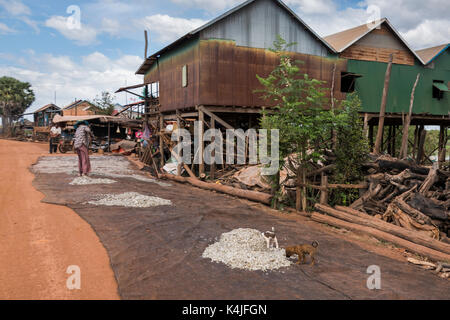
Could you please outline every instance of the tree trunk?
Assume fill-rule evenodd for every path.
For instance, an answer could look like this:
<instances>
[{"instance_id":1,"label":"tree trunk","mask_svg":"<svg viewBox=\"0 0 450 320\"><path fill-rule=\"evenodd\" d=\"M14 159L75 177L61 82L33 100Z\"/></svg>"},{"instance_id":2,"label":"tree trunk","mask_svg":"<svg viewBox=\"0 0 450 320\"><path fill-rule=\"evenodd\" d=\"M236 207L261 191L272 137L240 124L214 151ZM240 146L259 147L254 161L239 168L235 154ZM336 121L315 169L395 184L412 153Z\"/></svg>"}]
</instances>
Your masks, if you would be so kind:
<instances>
[{"instance_id":1,"label":"tree trunk","mask_svg":"<svg viewBox=\"0 0 450 320\"><path fill-rule=\"evenodd\" d=\"M238 197L266 204L270 204L272 197L270 194L254 191L240 189L218 184L201 181L196 178L187 178L179 176L168 174L161 174L160 177L179 182L184 183L189 183L193 185L202 189L211 190L232 195Z\"/></svg>"},{"instance_id":2,"label":"tree trunk","mask_svg":"<svg viewBox=\"0 0 450 320\"><path fill-rule=\"evenodd\" d=\"M381 103L380 110L378 128L375 144L375 146L373 152L376 154L380 154L383 135L384 125L385 114L388 94L389 88L390 77L392 68L393 54L391 54L389 58L389 62L387 68L385 76L384 86Z\"/></svg>"},{"instance_id":3,"label":"tree trunk","mask_svg":"<svg viewBox=\"0 0 450 320\"><path fill-rule=\"evenodd\" d=\"M414 101L414 96L417 85L420 77L420 73L418 73L417 77L412 90L411 95L409 112L403 125L403 130L402 143L399 157L403 159L407 157L408 146L409 128L411 120Z\"/></svg>"},{"instance_id":4,"label":"tree trunk","mask_svg":"<svg viewBox=\"0 0 450 320\"><path fill-rule=\"evenodd\" d=\"M406 229L373 217L353 209L336 205L336 209L329 207L320 205L316 205L316 209L334 217L346 221L377 229L386 232L404 239L445 253L450 254L450 245L426 236L417 232L411 231Z\"/></svg>"},{"instance_id":5,"label":"tree trunk","mask_svg":"<svg viewBox=\"0 0 450 320\"><path fill-rule=\"evenodd\" d=\"M410 251L430 258L435 261L450 261L450 255L409 241L379 230L369 227L359 225L314 212L310 215L312 220L318 222L345 229L370 235L380 240L387 241L404 248Z\"/></svg>"}]
</instances>

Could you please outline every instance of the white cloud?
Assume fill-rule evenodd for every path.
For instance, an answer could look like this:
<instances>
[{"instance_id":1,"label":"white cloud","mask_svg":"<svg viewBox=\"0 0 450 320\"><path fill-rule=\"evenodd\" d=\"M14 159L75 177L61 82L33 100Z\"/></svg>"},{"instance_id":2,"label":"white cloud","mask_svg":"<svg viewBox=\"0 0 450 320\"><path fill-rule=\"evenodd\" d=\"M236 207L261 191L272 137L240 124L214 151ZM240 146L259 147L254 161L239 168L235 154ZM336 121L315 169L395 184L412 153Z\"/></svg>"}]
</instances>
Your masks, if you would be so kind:
<instances>
[{"instance_id":1,"label":"white cloud","mask_svg":"<svg viewBox=\"0 0 450 320\"><path fill-rule=\"evenodd\" d=\"M40 31L37 22L29 18L32 13L31 9L19 0L0 0L0 6L6 10L10 16L15 18L23 22L31 27L38 34Z\"/></svg>"},{"instance_id":2,"label":"white cloud","mask_svg":"<svg viewBox=\"0 0 450 320\"><path fill-rule=\"evenodd\" d=\"M299 11L305 14L331 14L336 11L336 3L332 0L286 0L286 5L293 7L297 7Z\"/></svg>"},{"instance_id":3,"label":"white cloud","mask_svg":"<svg viewBox=\"0 0 450 320\"><path fill-rule=\"evenodd\" d=\"M393 25L413 48L421 48L436 45L450 41L450 29L449 24L450 8L447 4L448 0L410 0L406 1L398 0L364 0L360 2L354 7L338 8L338 1L334 0L320 0L316 1L308 0L286 0L287 4L296 11L296 13L320 35L325 36L363 24L370 20L374 19L373 13L366 10L370 6L378 9L380 14L380 18L387 17Z\"/></svg>"},{"instance_id":4,"label":"white cloud","mask_svg":"<svg viewBox=\"0 0 450 320\"><path fill-rule=\"evenodd\" d=\"M169 0L175 4L182 5L188 7L200 8L210 13L214 13L228 9L237 5L244 2L244 0Z\"/></svg>"},{"instance_id":5,"label":"white cloud","mask_svg":"<svg viewBox=\"0 0 450 320\"><path fill-rule=\"evenodd\" d=\"M116 59L112 59L99 52L94 52L83 57L80 63L75 62L69 56L61 56L49 54L41 55L29 55L29 65L21 67L4 66L0 65L0 74L14 77L22 81L30 82L36 95L36 100L29 111L35 110L43 105L54 102L54 93L56 90L57 100L57 105L62 107L77 99L93 99L103 91L115 92L119 88L124 86L125 82L129 85L141 83L143 78L135 75L135 72L143 61L140 57L128 55L123 55ZM125 99L123 95L116 96L118 102L123 104Z\"/></svg>"},{"instance_id":6,"label":"white cloud","mask_svg":"<svg viewBox=\"0 0 450 320\"><path fill-rule=\"evenodd\" d=\"M93 28L89 26L80 23L79 28L75 27L71 24L70 17L57 16L53 16L45 22L46 26L54 29L58 31L65 37L71 40L74 40L77 44L82 45L88 45L94 43L96 40L97 35L97 31Z\"/></svg>"},{"instance_id":7,"label":"white cloud","mask_svg":"<svg viewBox=\"0 0 450 320\"><path fill-rule=\"evenodd\" d=\"M426 20L422 22L416 27L404 33L404 37L412 44L416 44L415 47L420 48L432 47L433 46L450 42L450 20L446 19L447 20Z\"/></svg>"},{"instance_id":8,"label":"white cloud","mask_svg":"<svg viewBox=\"0 0 450 320\"><path fill-rule=\"evenodd\" d=\"M13 29L12 29L6 25L0 22L0 34L9 34L17 32Z\"/></svg>"},{"instance_id":9,"label":"white cloud","mask_svg":"<svg viewBox=\"0 0 450 320\"><path fill-rule=\"evenodd\" d=\"M162 42L169 42L173 41L182 36L194 30L207 22L203 20L199 19L188 19L172 17L167 15L155 14L157 15L148 16L140 20L136 23L137 27L142 26L150 31L150 36L156 32L158 39Z\"/></svg>"},{"instance_id":10,"label":"white cloud","mask_svg":"<svg viewBox=\"0 0 450 320\"><path fill-rule=\"evenodd\" d=\"M4 7L8 13L15 16L24 15L28 15L32 14L30 8L18 0L0 0L0 5Z\"/></svg>"}]
</instances>

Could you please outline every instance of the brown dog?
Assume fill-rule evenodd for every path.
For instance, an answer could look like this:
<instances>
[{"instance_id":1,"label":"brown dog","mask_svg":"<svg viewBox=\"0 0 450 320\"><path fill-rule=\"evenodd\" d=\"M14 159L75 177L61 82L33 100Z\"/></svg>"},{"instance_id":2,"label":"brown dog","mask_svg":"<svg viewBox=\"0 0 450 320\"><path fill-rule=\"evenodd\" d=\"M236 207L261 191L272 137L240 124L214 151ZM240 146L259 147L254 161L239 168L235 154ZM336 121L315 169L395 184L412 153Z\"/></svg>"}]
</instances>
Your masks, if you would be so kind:
<instances>
[{"instance_id":1,"label":"brown dog","mask_svg":"<svg viewBox=\"0 0 450 320\"><path fill-rule=\"evenodd\" d=\"M287 258L295 254L296 254L298 255L298 259L297 264L300 264L304 262L307 255L309 255L311 259L311 265L315 265L315 255L317 251L319 244L317 241L313 241L311 245L307 244L300 245L287 247L285 249Z\"/></svg>"}]
</instances>

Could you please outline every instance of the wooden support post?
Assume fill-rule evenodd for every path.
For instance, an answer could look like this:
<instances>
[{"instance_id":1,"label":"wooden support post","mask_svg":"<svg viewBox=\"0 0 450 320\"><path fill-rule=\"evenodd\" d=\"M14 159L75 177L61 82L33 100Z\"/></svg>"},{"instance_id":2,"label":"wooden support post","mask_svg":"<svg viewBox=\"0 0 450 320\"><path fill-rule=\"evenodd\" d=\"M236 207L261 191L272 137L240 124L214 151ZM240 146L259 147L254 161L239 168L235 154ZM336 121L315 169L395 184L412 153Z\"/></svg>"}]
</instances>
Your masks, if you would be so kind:
<instances>
[{"instance_id":1,"label":"wooden support post","mask_svg":"<svg viewBox=\"0 0 450 320\"><path fill-rule=\"evenodd\" d=\"M393 58L393 54L390 54L389 61L386 71L383 91L379 117L378 130L374 148L373 153L378 154L380 154L381 150L381 146L383 137L384 123L387 100L388 95L390 78L392 67Z\"/></svg>"},{"instance_id":2,"label":"wooden support post","mask_svg":"<svg viewBox=\"0 0 450 320\"><path fill-rule=\"evenodd\" d=\"M373 149L374 145L374 139L373 141L374 135L374 127L373 125L369 125L368 139L369 139L370 148Z\"/></svg>"},{"instance_id":3,"label":"wooden support post","mask_svg":"<svg viewBox=\"0 0 450 320\"><path fill-rule=\"evenodd\" d=\"M445 162L446 158L446 148L447 140L446 133L447 129L445 125L441 125L440 127L439 144L438 158L439 168L441 169L444 162Z\"/></svg>"},{"instance_id":4,"label":"wooden support post","mask_svg":"<svg viewBox=\"0 0 450 320\"><path fill-rule=\"evenodd\" d=\"M424 149L427 131L424 128L423 130L423 125L420 127L422 127L419 140L418 151L416 161L418 165L422 164L425 153Z\"/></svg>"},{"instance_id":5,"label":"wooden support post","mask_svg":"<svg viewBox=\"0 0 450 320\"><path fill-rule=\"evenodd\" d=\"M328 177L324 174L322 172L321 179L321 189L320 200L320 204L326 205L328 202Z\"/></svg>"},{"instance_id":6,"label":"wooden support post","mask_svg":"<svg viewBox=\"0 0 450 320\"><path fill-rule=\"evenodd\" d=\"M388 128L388 137L386 142L387 146L387 153L392 156L395 156L392 153L392 145L393 127L391 124Z\"/></svg>"},{"instance_id":7,"label":"wooden support post","mask_svg":"<svg viewBox=\"0 0 450 320\"><path fill-rule=\"evenodd\" d=\"M394 125L392 131L392 144L391 148L392 156L395 157L396 155L396 132L397 126Z\"/></svg>"},{"instance_id":8,"label":"wooden support post","mask_svg":"<svg viewBox=\"0 0 450 320\"><path fill-rule=\"evenodd\" d=\"M403 124L403 129L402 144L401 146L399 158L403 159L407 157L409 129L412 117L413 106L414 102L414 96L417 85L420 77L420 73L416 76L416 80L412 89L410 103L409 112L404 123Z\"/></svg>"},{"instance_id":9,"label":"wooden support post","mask_svg":"<svg viewBox=\"0 0 450 320\"><path fill-rule=\"evenodd\" d=\"M365 113L364 116L364 123L363 128L364 136L367 138L369 134L368 129L369 116L368 113Z\"/></svg>"},{"instance_id":10,"label":"wooden support post","mask_svg":"<svg viewBox=\"0 0 450 320\"><path fill-rule=\"evenodd\" d=\"M414 135L413 150L413 158L416 159L417 155L417 147L420 135L420 128L417 124L415 127Z\"/></svg>"},{"instance_id":11,"label":"wooden support post","mask_svg":"<svg viewBox=\"0 0 450 320\"><path fill-rule=\"evenodd\" d=\"M210 166L210 179L213 180L214 180L215 176L215 168L216 170L215 163L215 150L214 148L211 155L213 159L213 161ZM215 117L211 117L210 122L210 129L214 130L215 128ZM211 143L214 147L215 141L215 137L214 135L211 139Z\"/></svg>"},{"instance_id":12,"label":"wooden support post","mask_svg":"<svg viewBox=\"0 0 450 320\"><path fill-rule=\"evenodd\" d=\"M108 122L108 152L111 152L111 133L110 126L110 122Z\"/></svg>"},{"instance_id":13,"label":"wooden support post","mask_svg":"<svg viewBox=\"0 0 450 320\"><path fill-rule=\"evenodd\" d=\"M182 164L179 160L177 166L177 176L181 176L181 172ZM177 116L177 129L181 130L181 124L180 117ZM182 152L181 148L180 148L177 153L178 159L182 159L182 155L181 152ZM181 141L181 137L180 134L178 134L177 141L177 142L179 145ZM178 116L179 112L178 109L176 112ZM180 132L179 130L178 132Z\"/></svg>"},{"instance_id":14,"label":"wooden support post","mask_svg":"<svg viewBox=\"0 0 450 320\"><path fill-rule=\"evenodd\" d=\"M161 168L165 165L164 152L163 129L164 131L164 119L163 114L160 113L159 118L159 148L161 157L160 162L160 166Z\"/></svg>"},{"instance_id":15,"label":"wooden support post","mask_svg":"<svg viewBox=\"0 0 450 320\"><path fill-rule=\"evenodd\" d=\"M203 157L204 149L204 140L203 142L204 136L204 115L203 108L200 108L199 111L199 132L197 133L199 141L199 148L198 152L199 160L199 177L203 176L205 171L204 161Z\"/></svg>"}]
</instances>

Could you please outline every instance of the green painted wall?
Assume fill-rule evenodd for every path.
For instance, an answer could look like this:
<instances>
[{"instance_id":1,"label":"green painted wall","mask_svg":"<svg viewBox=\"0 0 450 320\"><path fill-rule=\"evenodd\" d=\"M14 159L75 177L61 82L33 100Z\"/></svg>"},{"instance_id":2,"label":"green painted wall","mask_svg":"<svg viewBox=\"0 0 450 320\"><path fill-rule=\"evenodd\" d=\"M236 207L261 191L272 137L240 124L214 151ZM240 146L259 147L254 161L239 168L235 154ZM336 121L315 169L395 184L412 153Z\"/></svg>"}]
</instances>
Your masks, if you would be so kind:
<instances>
[{"instance_id":1,"label":"green painted wall","mask_svg":"<svg viewBox=\"0 0 450 320\"><path fill-rule=\"evenodd\" d=\"M446 85L450 80L450 49L448 49L434 60L434 69L425 68L417 62L415 66L411 66L394 64L392 70L386 112L393 113L407 113L409 109L411 91L418 72L422 75L416 90L413 111L414 114L448 115L450 111L450 93L446 92L443 99L439 100L432 97L432 92L433 80L443 80ZM356 89L363 103L363 112L369 112L378 113L380 106L387 63L353 60L348 60L348 71L354 73L364 75L356 80Z\"/></svg>"}]
</instances>

